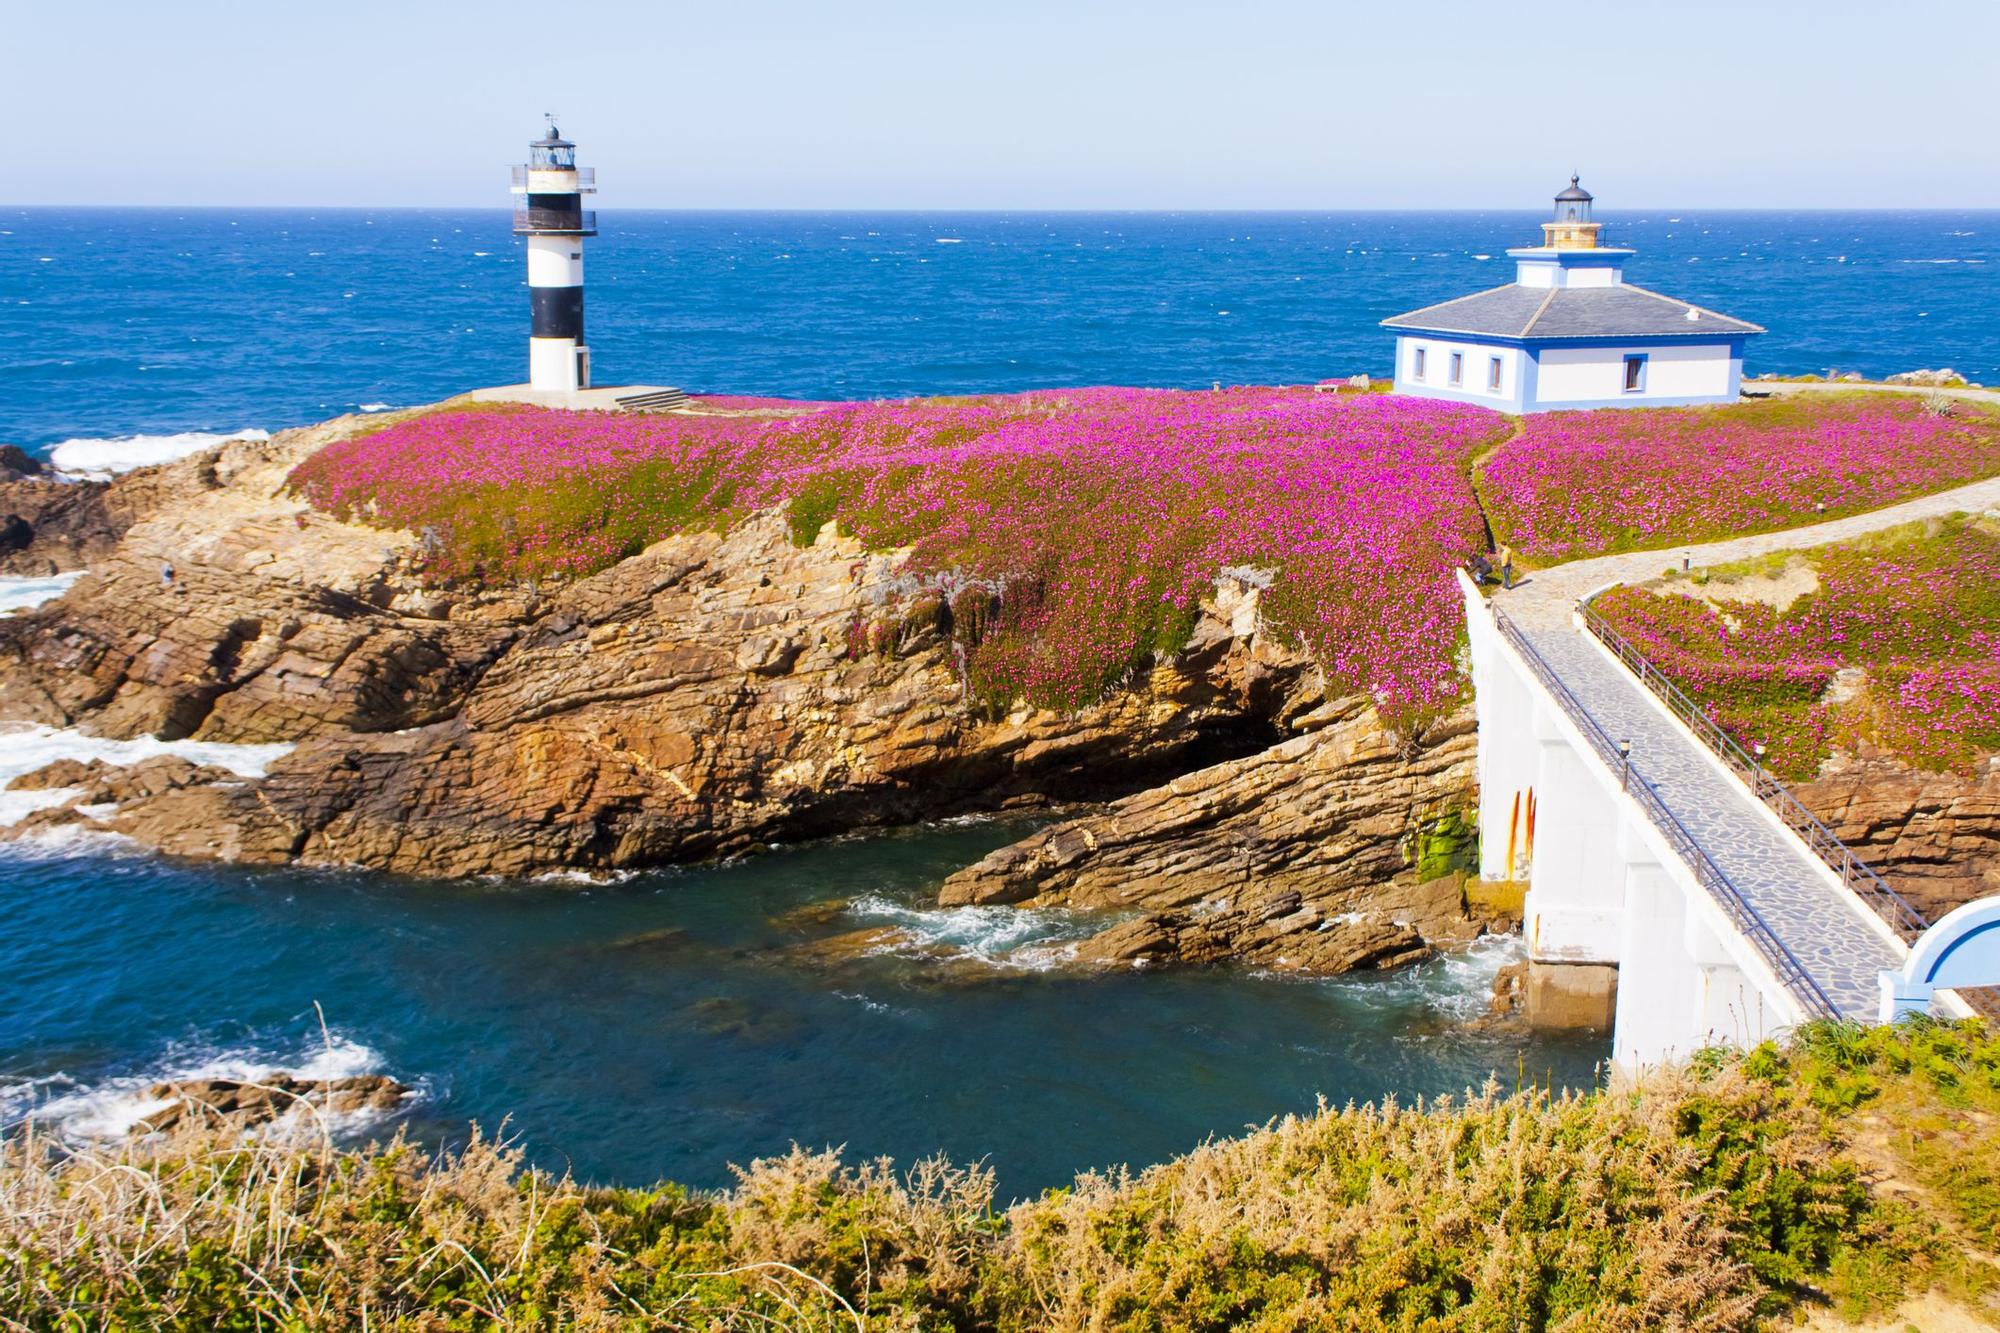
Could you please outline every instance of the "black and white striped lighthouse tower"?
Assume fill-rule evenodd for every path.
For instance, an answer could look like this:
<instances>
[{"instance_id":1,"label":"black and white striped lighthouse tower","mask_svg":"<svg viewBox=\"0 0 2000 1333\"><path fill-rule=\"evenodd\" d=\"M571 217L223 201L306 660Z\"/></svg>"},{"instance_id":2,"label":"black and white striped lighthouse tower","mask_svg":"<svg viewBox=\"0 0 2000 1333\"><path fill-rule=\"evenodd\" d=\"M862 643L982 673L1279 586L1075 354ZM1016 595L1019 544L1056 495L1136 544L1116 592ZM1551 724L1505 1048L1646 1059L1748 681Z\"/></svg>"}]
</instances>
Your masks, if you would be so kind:
<instances>
[{"instance_id":1,"label":"black and white striped lighthouse tower","mask_svg":"<svg viewBox=\"0 0 2000 1333\"><path fill-rule=\"evenodd\" d=\"M527 238L528 282L531 296L530 389L567 392L590 387L589 351L584 342L583 237L596 235L595 211L581 208L582 195L595 192L595 169L577 169L574 144L562 137L550 115L545 136L530 142L528 163L513 168L512 192L516 197L513 231Z\"/></svg>"}]
</instances>

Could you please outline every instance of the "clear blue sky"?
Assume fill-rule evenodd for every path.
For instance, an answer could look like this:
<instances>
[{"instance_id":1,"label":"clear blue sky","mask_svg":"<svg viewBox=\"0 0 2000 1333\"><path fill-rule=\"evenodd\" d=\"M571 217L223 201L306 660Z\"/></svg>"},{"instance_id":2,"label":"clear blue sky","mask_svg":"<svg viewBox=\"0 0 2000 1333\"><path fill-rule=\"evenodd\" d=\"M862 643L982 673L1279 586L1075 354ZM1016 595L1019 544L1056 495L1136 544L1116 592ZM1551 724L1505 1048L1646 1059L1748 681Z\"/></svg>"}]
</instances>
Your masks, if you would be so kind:
<instances>
[{"instance_id":1,"label":"clear blue sky","mask_svg":"<svg viewBox=\"0 0 2000 1333\"><path fill-rule=\"evenodd\" d=\"M1234 208L1535 207L1576 167L1608 207L2000 207L1995 51L2000 49L2000 0L1750 0L1554 5L1438 0L1427 3L1178 3L740 0L513 3L13 0L0 23L0 83L13 143L0 203L505 204L505 171L550 108L601 175L605 207L947 208Z\"/></svg>"}]
</instances>

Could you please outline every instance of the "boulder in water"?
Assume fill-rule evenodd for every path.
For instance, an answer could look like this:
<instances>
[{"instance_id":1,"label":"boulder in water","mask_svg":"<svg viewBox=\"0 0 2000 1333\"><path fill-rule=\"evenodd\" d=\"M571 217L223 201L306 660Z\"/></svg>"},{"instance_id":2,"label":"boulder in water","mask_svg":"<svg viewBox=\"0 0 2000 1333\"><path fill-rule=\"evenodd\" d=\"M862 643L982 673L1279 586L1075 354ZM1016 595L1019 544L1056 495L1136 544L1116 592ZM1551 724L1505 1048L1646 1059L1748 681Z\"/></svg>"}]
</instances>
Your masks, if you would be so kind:
<instances>
[{"instance_id":1,"label":"boulder in water","mask_svg":"<svg viewBox=\"0 0 2000 1333\"><path fill-rule=\"evenodd\" d=\"M199 1079L158 1084L148 1090L149 1099L168 1103L133 1126L134 1135L171 1131L190 1125L229 1125L246 1128L272 1123L298 1112L342 1115L369 1112L389 1113L399 1108L412 1089L384 1075L362 1075L326 1080L301 1079L280 1072L259 1080Z\"/></svg>"}]
</instances>

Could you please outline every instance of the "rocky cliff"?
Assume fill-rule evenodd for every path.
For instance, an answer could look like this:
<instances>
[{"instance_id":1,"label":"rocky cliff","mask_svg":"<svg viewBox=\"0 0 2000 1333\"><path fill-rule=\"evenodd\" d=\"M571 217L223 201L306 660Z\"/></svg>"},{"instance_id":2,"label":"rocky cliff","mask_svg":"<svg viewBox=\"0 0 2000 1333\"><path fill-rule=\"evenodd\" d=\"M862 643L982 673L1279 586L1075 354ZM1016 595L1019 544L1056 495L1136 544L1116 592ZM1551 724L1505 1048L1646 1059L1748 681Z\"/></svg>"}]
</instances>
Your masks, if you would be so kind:
<instances>
[{"instance_id":1,"label":"rocky cliff","mask_svg":"<svg viewBox=\"0 0 2000 1333\"><path fill-rule=\"evenodd\" d=\"M1363 700L1343 698L1297 721L1306 731L1258 753L1200 769L1041 831L949 877L939 893L943 904L994 903L1112 909L1132 915L1079 947L1080 959L1099 962L1248 960L1278 969L1331 972L1395 965L1428 956L1439 944L1464 943L1489 926L1514 924L1468 908L1462 892L1463 873L1475 859L1467 812L1473 807L1475 738L1468 714L1457 714L1408 746L1392 739Z\"/></svg>"},{"instance_id":2,"label":"rocky cliff","mask_svg":"<svg viewBox=\"0 0 2000 1333\"><path fill-rule=\"evenodd\" d=\"M910 601L899 552L869 552L830 529L800 548L779 513L758 514L725 533L686 533L568 587L428 587L415 537L342 523L303 507L284 487L297 460L360 423L350 420L244 442L91 492L129 517L122 534L62 600L0 624L0 717L113 735L298 744L259 781L133 783L110 825L170 853L252 861L295 860L440 875L621 867L713 857L858 826L1049 801L1117 799L1222 761L1264 755L1259 774L1291 763L1270 745L1339 722L1345 736L1376 728L1348 703L1326 701L1311 662L1258 632L1256 578L1222 580L1185 650L1152 664L1106 701L1074 715L1024 708L996 717L967 700L950 612ZM1399 763L1384 736L1370 762L1382 773ZM41 822L92 818L72 807Z\"/></svg>"},{"instance_id":3,"label":"rocky cliff","mask_svg":"<svg viewBox=\"0 0 2000 1333\"><path fill-rule=\"evenodd\" d=\"M18 827L98 823L174 855L354 866L428 875L515 874L695 861L853 828L1059 801L1103 803L966 868L942 888L945 903L1062 904L1117 914L1080 956L1107 963L1247 957L1274 967L1332 970L1403 962L1498 923L1463 901L1459 875L1474 782L1474 739L1463 715L1406 744L1389 736L1364 699L1327 697L1313 663L1260 629L1258 572L1224 572L1184 650L1154 661L1103 702L1073 714L1019 707L999 716L968 698L960 667L967 630L940 601L914 598L900 552L871 552L829 528L799 547L779 512L666 540L596 576L559 586L434 585L416 536L344 523L309 509L285 487L296 462L364 422L346 418L101 483L64 484L17 469L0 486L13 570L91 569L59 602L0 622L0 717L116 736L296 744L258 780L186 763L30 777L76 794ZM2000 811L1993 785L1858 768L1815 783L1806 798L1930 912L1995 887Z\"/></svg>"},{"instance_id":4,"label":"rocky cliff","mask_svg":"<svg viewBox=\"0 0 2000 1333\"><path fill-rule=\"evenodd\" d=\"M1965 901L2000 893L2000 758L1989 759L1978 777L1919 772L1878 757L1863 759L1840 756L1816 779L1795 789L1798 796L1841 839L1932 921Z\"/></svg>"}]
</instances>

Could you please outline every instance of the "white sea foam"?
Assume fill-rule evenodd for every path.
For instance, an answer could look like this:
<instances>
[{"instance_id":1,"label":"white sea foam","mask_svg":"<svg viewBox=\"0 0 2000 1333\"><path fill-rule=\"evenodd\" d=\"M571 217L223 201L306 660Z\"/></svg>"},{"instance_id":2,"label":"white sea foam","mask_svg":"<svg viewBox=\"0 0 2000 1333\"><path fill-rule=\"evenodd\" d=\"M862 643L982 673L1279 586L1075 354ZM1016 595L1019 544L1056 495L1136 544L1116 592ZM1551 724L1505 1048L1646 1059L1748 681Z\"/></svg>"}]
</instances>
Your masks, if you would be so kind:
<instances>
[{"instance_id":1,"label":"white sea foam","mask_svg":"<svg viewBox=\"0 0 2000 1333\"><path fill-rule=\"evenodd\" d=\"M50 460L57 470L72 477L101 480L142 467L171 462L233 440L268 440L268 432L248 427L232 434L189 432L166 435L140 435L112 438L77 438L64 441L51 451Z\"/></svg>"},{"instance_id":2,"label":"white sea foam","mask_svg":"<svg viewBox=\"0 0 2000 1333\"><path fill-rule=\"evenodd\" d=\"M375 413L393 410L390 404L383 402L359 404L359 411L366 413Z\"/></svg>"},{"instance_id":3,"label":"white sea foam","mask_svg":"<svg viewBox=\"0 0 2000 1333\"><path fill-rule=\"evenodd\" d=\"M48 576L0 576L0 618L33 608L63 595L86 571L75 571Z\"/></svg>"},{"instance_id":4,"label":"white sea foam","mask_svg":"<svg viewBox=\"0 0 2000 1333\"><path fill-rule=\"evenodd\" d=\"M46 791L9 791L4 788L15 778L67 757L85 762L98 758L111 765L131 765L159 755L178 755L196 763L220 767L245 777L262 777L270 764L294 748L289 742L257 745L183 740L165 742L148 736L126 741L101 738L72 729L57 730L44 726L0 725L0 826L14 824L37 809L58 805L77 794L75 787Z\"/></svg>"},{"instance_id":5,"label":"white sea foam","mask_svg":"<svg viewBox=\"0 0 2000 1333\"><path fill-rule=\"evenodd\" d=\"M1106 925L1104 918L1060 909L1026 909L1010 906L913 907L871 893L855 899L848 909L854 915L895 926L903 939L886 947L883 952L936 954L941 953L998 967L1046 970L1069 958L1076 942Z\"/></svg>"},{"instance_id":6,"label":"white sea foam","mask_svg":"<svg viewBox=\"0 0 2000 1333\"><path fill-rule=\"evenodd\" d=\"M1326 979L1318 983L1339 992L1344 1000L1366 1010L1402 1010L1414 1000L1455 1022L1468 1022L1489 1013L1494 983L1502 966L1525 957L1525 945L1519 934L1487 935L1460 949L1448 950L1431 959L1388 975L1357 973Z\"/></svg>"},{"instance_id":7,"label":"white sea foam","mask_svg":"<svg viewBox=\"0 0 2000 1333\"><path fill-rule=\"evenodd\" d=\"M85 1080L63 1072L0 1084L0 1127L10 1127L28 1119L76 1140L120 1140L143 1120L172 1104L149 1095L149 1089L162 1083L211 1079L258 1083L284 1074L302 1080L330 1080L384 1072L378 1051L335 1032L323 1040L316 1035L308 1048L287 1055L257 1046L224 1047L202 1044L172 1046L153 1064L135 1072ZM327 1128L337 1134L351 1134L382 1118L383 1112L355 1112L323 1117ZM425 1095L420 1084L411 1101Z\"/></svg>"},{"instance_id":8,"label":"white sea foam","mask_svg":"<svg viewBox=\"0 0 2000 1333\"><path fill-rule=\"evenodd\" d=\"M640 872L633 869L566 868L541 872L527 877L533 883L574 885L586 887L594 887L624 883L636 877ZM514 877L496 875L485 877L504 883Z\"/></svg>"}]
</instances>

